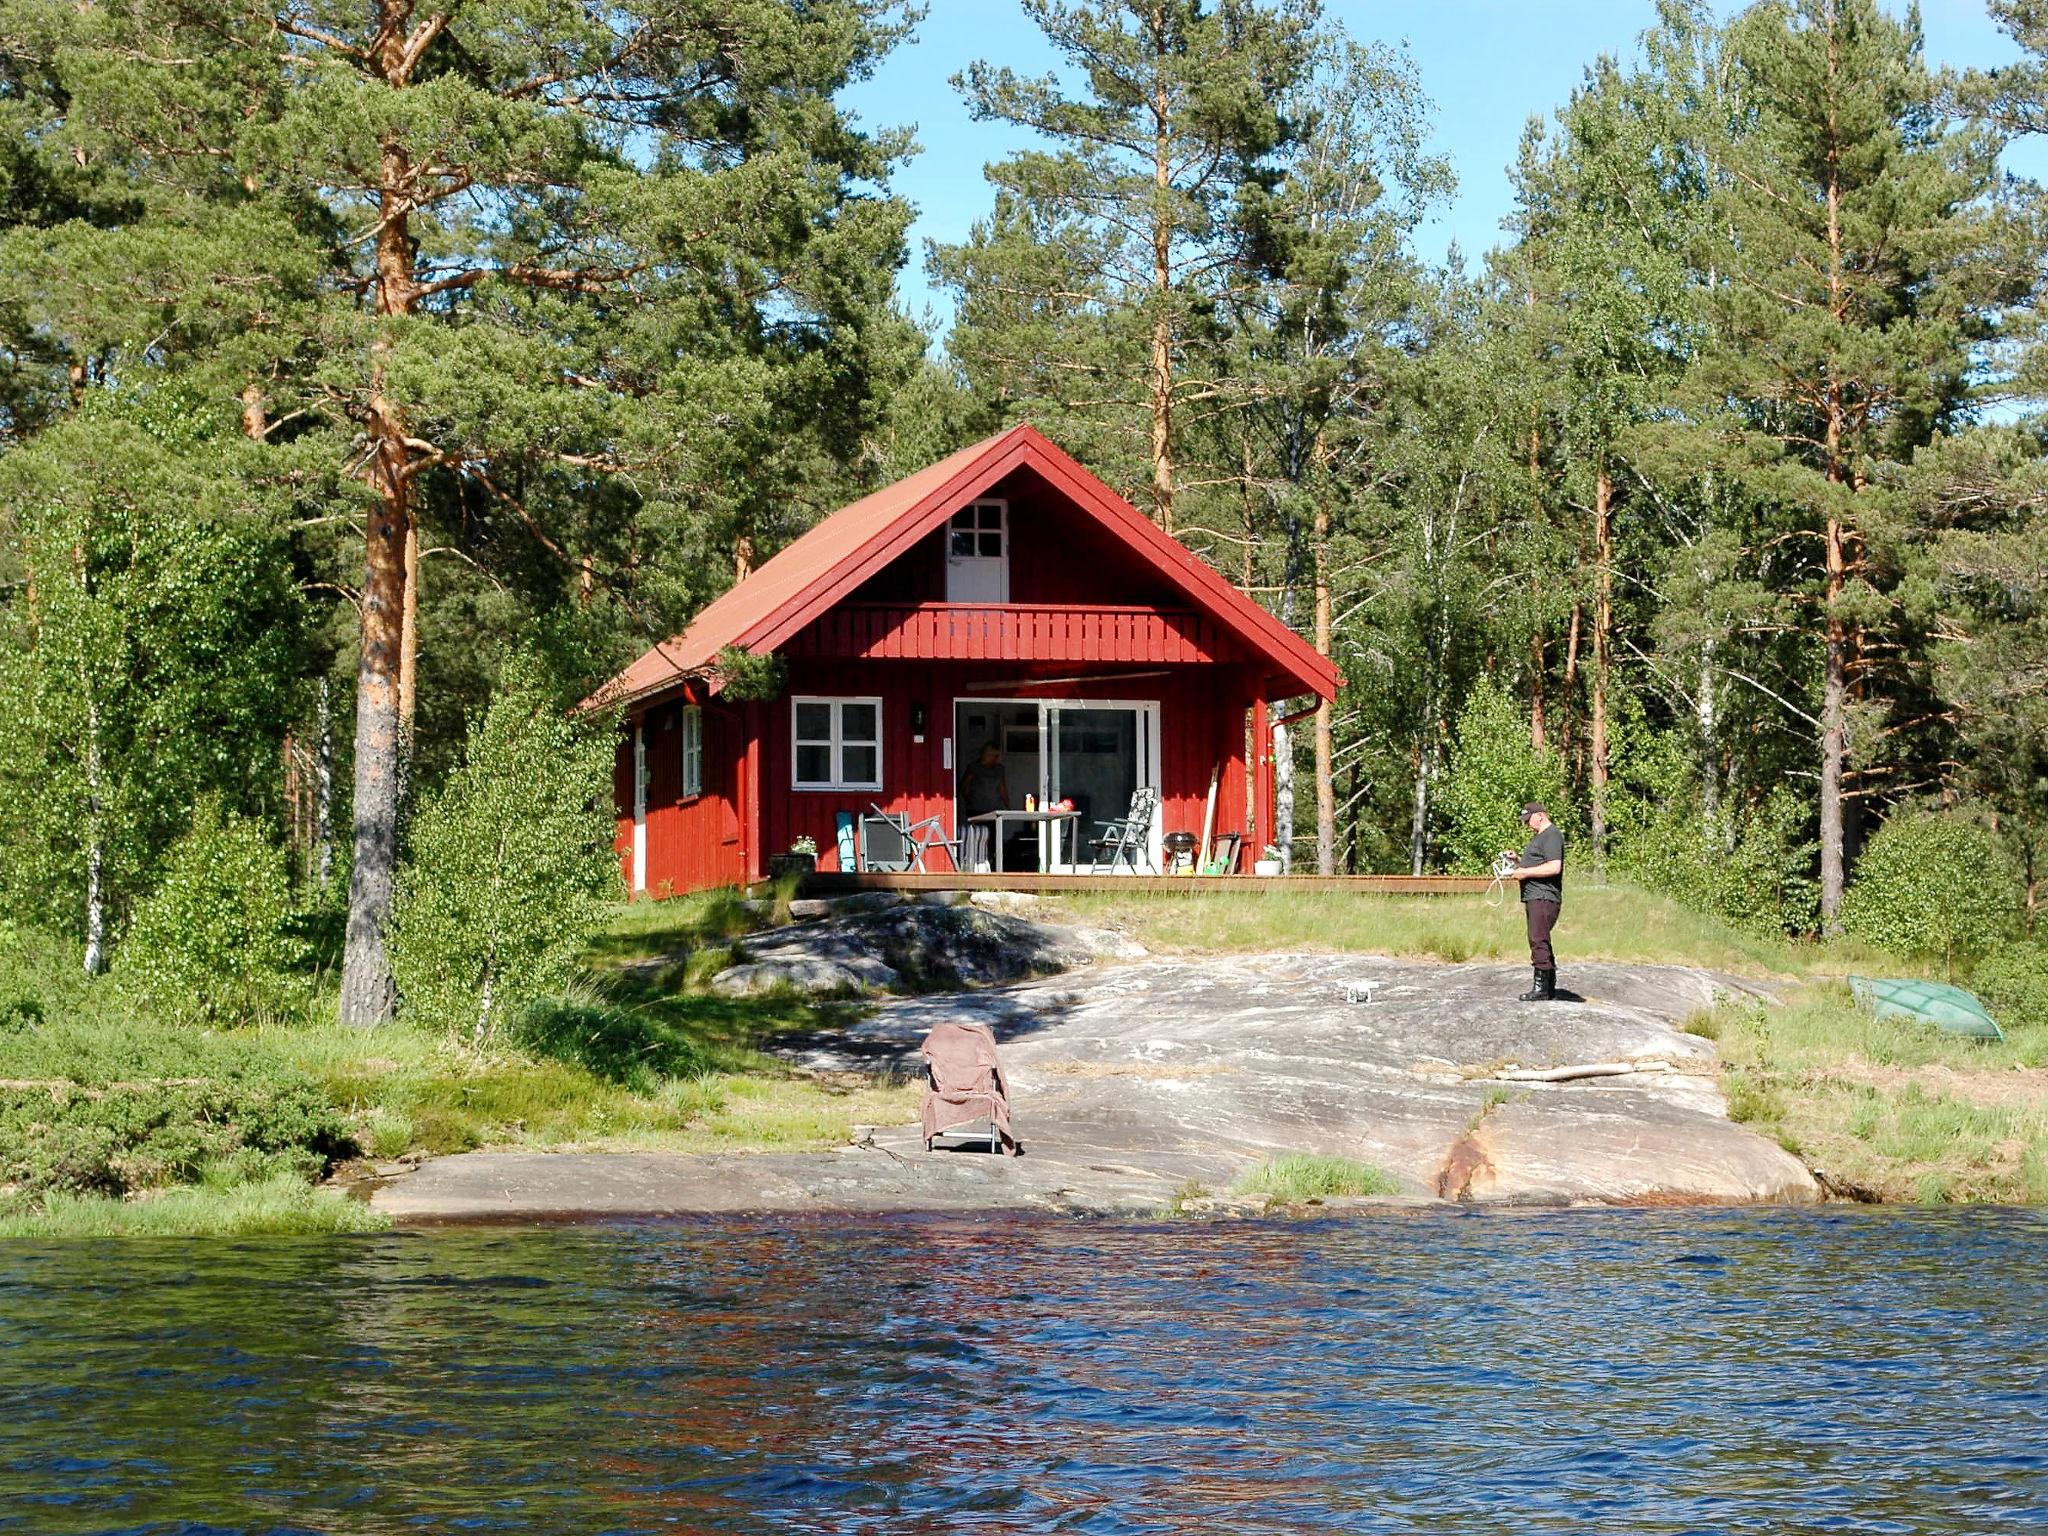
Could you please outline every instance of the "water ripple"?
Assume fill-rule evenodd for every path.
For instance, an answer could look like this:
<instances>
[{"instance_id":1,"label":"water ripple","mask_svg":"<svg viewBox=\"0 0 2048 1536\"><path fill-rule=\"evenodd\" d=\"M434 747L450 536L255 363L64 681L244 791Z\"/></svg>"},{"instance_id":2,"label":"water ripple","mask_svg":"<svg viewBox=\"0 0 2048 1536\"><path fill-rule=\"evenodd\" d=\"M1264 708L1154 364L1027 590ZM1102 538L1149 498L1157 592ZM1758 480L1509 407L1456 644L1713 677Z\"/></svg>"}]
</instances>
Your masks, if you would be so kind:
<instances>
[{"instance_id":1,"label":"water ripple","mask_svg":"<svg viewBox=\"0 0 2048 1536\"><path fill-rule=\"evenodd\" d=\"M235 1244L56 1244L0 1250L0 1532L515 1532L1179 1532L1858 1533L1977 1536L2048 1530L2048 1296L2038 1212L1589 1212L1477 1217L1435 1212L1340 1224L1190 1226L953 1218L530 1229Z\"/></svg>"}]
</instances>

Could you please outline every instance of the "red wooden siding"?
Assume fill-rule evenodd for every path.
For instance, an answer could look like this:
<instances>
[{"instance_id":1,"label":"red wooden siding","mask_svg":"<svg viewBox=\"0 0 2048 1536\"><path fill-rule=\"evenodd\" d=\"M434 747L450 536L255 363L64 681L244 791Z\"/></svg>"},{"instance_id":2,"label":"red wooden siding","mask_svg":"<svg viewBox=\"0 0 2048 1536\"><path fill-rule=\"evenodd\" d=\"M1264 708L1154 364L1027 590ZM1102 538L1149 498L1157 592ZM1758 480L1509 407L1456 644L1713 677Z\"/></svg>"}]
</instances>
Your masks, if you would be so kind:
<instances>
[{"instance_id":1,"label":"red wooden siding","mask_svg":"<svg viewBox=\"0 0 2048 1536\"><path fill-rule=\"evenodd\" d=\"M646 823L646 889L656 895L737 883L748 877L741 840L744 737L737 715L729 707L713 704L703 710L703 782L700 794L683 797L681 705L663 704L640 718L644 734L648 777ZM625 877L631 879L632 740L629 726L616 772L623 811L619 839Z\"/></svg>"},{"instance_id":2,"label":"red wooden siding","mask_svg":"<svg viewBox=\"0 0 2048 1536\"><path fill-rule=\"evenodd\" d=\"M1006 477L978 499L995 498L1009 503L1010 597L1014 603L1188 608L1187 597L1165 585L1128 546L1050 487L1037 473L1025 468ZM941 525L861 585L846 601L855 604L919 605L944 601L946 594L946 528Z\"/></svg>"},{"instance_id":3,"label":"red wooden siding","mask_svg":"<svg viewBox=\"0 0 2048 1536\"><path fill-rule=\"evenodd\" d=\"M791 789L791 712L787 697L763 708L762 848L772 854L806 833L818 842L820 869L837 870L836 816L841 811L858 815L874 804L919 818L938 814L952 827L954 785L959 769L944 766L944 740L951 730L957 697L1014 697L1019 700L1105 698L1159 702L1163 831L1200 834L1211 772L1221 766L1216 831L1247 831L1246 710L1251 702L1248 668L1177 668L1159 677L1102 679L1091 683L993 686L984 668L943 661L845 662L797 659L789 668L788 694L883 697L883 790L816 791ZM923 704L928 718L924 742L910 740L911 705Z\"/></svg>"},{"instance_id":4,"label":"red wooden siding","mask_svg":"<svg viewBox=\"0 0 2048 1536\"><path fill-rule=\"evenodd\" d=\"M1086 662L1106 661L1184 664L1233 659L1239 652L1214 618L1189 611L1059 604L966 605L928 603L916 605L846 604L833 609L794 638L784 653L794 659L936 659Z\"/></svg>"}]
</instances>

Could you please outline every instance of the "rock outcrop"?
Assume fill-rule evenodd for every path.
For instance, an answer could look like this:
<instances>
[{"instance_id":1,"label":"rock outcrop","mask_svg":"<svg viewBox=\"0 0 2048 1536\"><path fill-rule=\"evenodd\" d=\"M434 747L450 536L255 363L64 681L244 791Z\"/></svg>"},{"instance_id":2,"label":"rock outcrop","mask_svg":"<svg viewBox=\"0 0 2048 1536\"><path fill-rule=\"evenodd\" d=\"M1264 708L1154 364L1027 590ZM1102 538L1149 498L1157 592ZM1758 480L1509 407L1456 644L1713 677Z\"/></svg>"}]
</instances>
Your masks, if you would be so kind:
<instances>
[{"instance_id":1,"label":"rock outcrop","mask_svg":"<svg viewBox=\"0 0 2048 1536\"><path fill-rule=\"evenodd\" d=\"M1128 940L1102 930L1047 925L952 893L933 893L945 900L874 893L831 904L810 903L818 918L764 931L741 942L745 960L714 977L712 989L727 996L750 996L786 987L813 996L980 987L1066 971L1103 957L1130 958L1145 952Z\"/></svg>"},{"instance_id":2,"label":"rock outcrop","mask_svg":"<svg viewBox=\"0 0 2048 1536\"><path fill-rule=\"evenodd\" d=\"M1527 973L1507 964L1446 965L1366 956L1285 956L1151 960L961 997L924 997L888 1004L847 1031L844 1060L910 1053L938 1016L973 1016L993 1026L1013 1082L1018 1128L1031 1151L1048 1142L1083 1145L1118 1161L1228 1151L1244 1161L1285 1151L1339 1154L1381 1167L1414 1195L1481 1204L1807 1202L1820 1194L1806 1167L1779 1146L1729 1121L1710 1042L1679 1027L1722 993L1754 993L1752 984L1687 968L1584 964L1569 971L1572 999L1545 1005L1513 1001ZM1550 1082L1502 1082L1493 1075L1508 1064L1544 1068L1594 1062L1666 1063L1671 1070ZM818 1066L842 1064L830 1046L811 1041L805 1059Z\"/></svg>"},{"instance_id":3,"label":"rock outcrop","mask_svg":"<svg viewBox=\"0 0 2048 1536\"><path fill-rule=\"evenodd\" d=\"M860 1021L786 1046L799 1064L826 1071L913 1070L923 1034L945 1017L989 1023L1000 1042L1025 1157L924 1151L915 1127L886 1127L834 1154L696 1156L479 1153L434 1161L377 1192L376 1203L404 1218L791 1210L1023 1209L1149 1214L1176 1202L1199 1209L1263 1156L1295 1152L1344 1155L1391 1173L1409 1200L1494 1205L1811 1202L1821 1194L1807 1168L1780 1147L1730 1121L1716 1078L1713 1045L1681 1025L1723 993L1756 993L1754 984L1683 967L1573 965L1568 998L1549 1005L1513 1001L1526 975L1519 967L1321 955L1137 959L1107 966L1090 963L1121 948L1115 936L1049 927L981 906L893 902L749 939L749 963L720 979L726 991L767 984L846 990L970 987L884 998ZM1502 1070L1598 1064L1655 1068L1552 1082L1501 1079Z\"/></svg>"}]
</instances>

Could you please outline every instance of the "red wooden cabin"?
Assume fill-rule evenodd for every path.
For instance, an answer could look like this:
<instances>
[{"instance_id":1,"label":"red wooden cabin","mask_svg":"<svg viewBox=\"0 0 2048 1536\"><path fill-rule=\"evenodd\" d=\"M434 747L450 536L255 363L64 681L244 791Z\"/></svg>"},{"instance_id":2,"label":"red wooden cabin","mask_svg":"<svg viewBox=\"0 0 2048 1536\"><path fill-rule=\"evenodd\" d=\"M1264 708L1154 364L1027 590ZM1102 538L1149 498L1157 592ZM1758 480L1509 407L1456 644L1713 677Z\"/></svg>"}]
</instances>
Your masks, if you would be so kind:
<instances>
[{"instance_id":1,"label":"red wooden cabin","mask_svg":"<svg viewBox=\"0 0 2048 1536\"><path fill-rule=\"evenodd\" d=\"M1243 833L1242 870L1273 827L1269 711L1275 701L1333 695L1339 679L1328 661L1031 427L1019 426L961 451L830 516L708 606L684 634L650 650L593 697L626 716L616 775L619 853L632 891L679 892L763 878L770 858L806 834L816 842L820 870L842 869L840 826L876 806L917 819L936 815L957 836L960 774L991 740L1003 749L1013 805L1072 797L1086 828L1124 813L1136 786L1156 787L1162 808L1152 827L1152 867L1163 868L1163 835L1201 832L1214 780L1216 832ZM783 658L787 685L775 700L725 698L718 661L731 648ZM1087 866L1085 839L1066 838L1064 858L1041 831L1012 846L1010 868L1061 869Z\"/></svg>"}]
</instances>

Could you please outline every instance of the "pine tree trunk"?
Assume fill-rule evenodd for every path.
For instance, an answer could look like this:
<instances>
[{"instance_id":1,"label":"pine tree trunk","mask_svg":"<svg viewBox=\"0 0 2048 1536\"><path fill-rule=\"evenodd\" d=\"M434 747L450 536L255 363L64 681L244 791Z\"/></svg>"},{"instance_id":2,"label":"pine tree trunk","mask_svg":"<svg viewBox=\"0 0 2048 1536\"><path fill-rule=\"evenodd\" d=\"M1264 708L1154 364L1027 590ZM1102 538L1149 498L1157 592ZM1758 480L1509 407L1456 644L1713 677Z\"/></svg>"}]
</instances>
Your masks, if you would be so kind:
<instances>
[{"instance_id":1,"label":"pine tree trunk","mask_svg":"<svg viewBox=\"0 0 2048 1536\"><path fill-rule=\"evenodd\" d=\"M1170 177L1169 99L1163 77L1155 78L1153 105L1154 121L1154 174L1156 193L1152 216L1153 279L1155 312L1151 329L1150 384L1150 445L1155 518L1168 534L1174 533L1174 476L1171 439L1172 382L1172 332L1170 308L1172 223L1167 200ZM1163 55L1168 41L1163 8L1155 2L1151 16L1156 52Z\"/></svg>"},{"instance_id":2,"label":"pine tree trunk","mask_svg":"<svg viewBox=\"0 0 2048 1536\"><path fill-rule=\"evenodd\" d=\"M1316 812L1316 858L1318 874L1327 876L1336 873L1336 807L1334 777L1334 701L1320 698L1315 711L1313 729ZM1331 520L1326 498L1319 496L1315 505L1312 546L1314 591L1314 647L1318 655L1328 659L1333 646L1333 605L1331 589L1329 547Z\"/></svg>"},{"instance_id":3,"label":"pine tree trunk","mask_svg":"<svg viewBox=\"0 0 2048 1536\"><path fill-rule=\"evenodd\" d=\"M1848 632L1835 610L1845 581L1842 529L1839 518L1831 515L1827 521L1826 536L1827 604L1824 681L1821 714L1821 770L1819 798L1822 931L1832 936L1841 933L1840 910L1845 885L1844 830L1842 786L1846 741Z\"/></svg>"},{"instance_id":4,"label":"pine tree trunk","mask_svg":"<svg viewBox=\"0 0 2048 1536\"><path fill-rule=\"evenodd\" d=\"M1842 784L1846 747L1846 715L1849 636L1839 610L1846 574L1844 533L1838 499L1844 485L1844 404L1840 382L1830 377L1824 397L1826 476L1831 490L1825 526L1825 668L1821 715L1821 764L1819 822L1821 895L1820 911L1823 933L1833 936L1841 932L1840 910L1845 884L1845 837ZM1827 60L1831 100L1828 112L1829 145L1826 154L1826 227L1829 255L1830 317L1838 327L1846 323L1847 307L1841 203L1840 149L1832 94L1839 84L1839 44L1834 31L1836 19L1830 9Z\"/></svg>"},{"instance_id":5,"label":"pine tree trunk","mask_svg":"<svg viewBox=\"0 0 2048 1536\"><path fill-rule=\"evenodd\" d=\"M1603 463L1595 479L1595 611L1593 631L1593 671L1590 733L1591 819L1594 879L1604 884L1607 848L1608 726L1609 651L1612 616L1612 542L1611 537L1612 479Z\"/></svg>"},{"instance_id":6,"label":"pine tree trunk","mask_svg":"<svg viewBox=\"0 0 2048 1536\"><path fill-rule=\"evenodd\" d=\"M1579 734L1577 716L1577 687L1582 619L1582 603L1575 601L1570 614L1562 682L1559 744L1575 794L1579 784Z\"/></svg>"},{"instance_id":7,"label":"pine tree trunk","mask_svg":"<svg viewBox=\"0 0 2048 1536\"><path fill-rule=\"evenodd\" d=\"M404 590L398 670L398 703L401 750L408 758L412 748L416 707L419 634L419 550L417 521L408 519L403 552L404 570Z\"/></svg>"},{"instance_id":8,"label":"pine tree trunk","mask_svg":"<svg viewBox=\"0 0 2048 1536\"><path fill-rule=\"evenodd\" d=\"M412 524L407 438L401 411L386 393L392 334L387 329L372 346L370 401L366 424L373 451L366 472L378 499L367 520L355 739L352 861L339 1013L346 1025L369 1026L389 1020L395 1003L387 946L402 797L404 730L401 703L401 665L407 597L407 550ZM410 314L416 300L408 213L412 166L404 146L392 137L384 142L381 158L380 224L375 249L379 316L387 318ZM385 0L383 70L395 86L403 79L402 50L409 7L400 0Z\"/></svg>"},{"instance_id":9,"label":"pine tree trunk","mask_svg":"<svg viewBox=\"0 0 2048 1536\"><path fill-rule=\"evenodd\" d=\"M404 546L410 511L404 482L391 472L367 527L361 654L358 676L353 807L354 833L340 1011L343 1023L367 1027L389 1019L394 1002L386 943L397 851L403 732L399 699L399 670L404 592Z\"/></svg>"},{"instance_id":10,"label":"pine tree trunk","mask_svg":"<svg viewBox=\"0 0 2048 1536\"><path fill-rule=\"evenodd\" d=\"M1540 577L1532 577L1531 688L1531 749L1539 753L1544 749L1546 736L1545 696L1546 650L1542 633ZM1527 467L1531 485L1532 508L1540 512L1541 496L1541 440L1540 423L1531 427L1528 439ZM1527 306L1533 312L1536 300L1532 289L1526 293Z\"/></svg>"}]
</instances>

